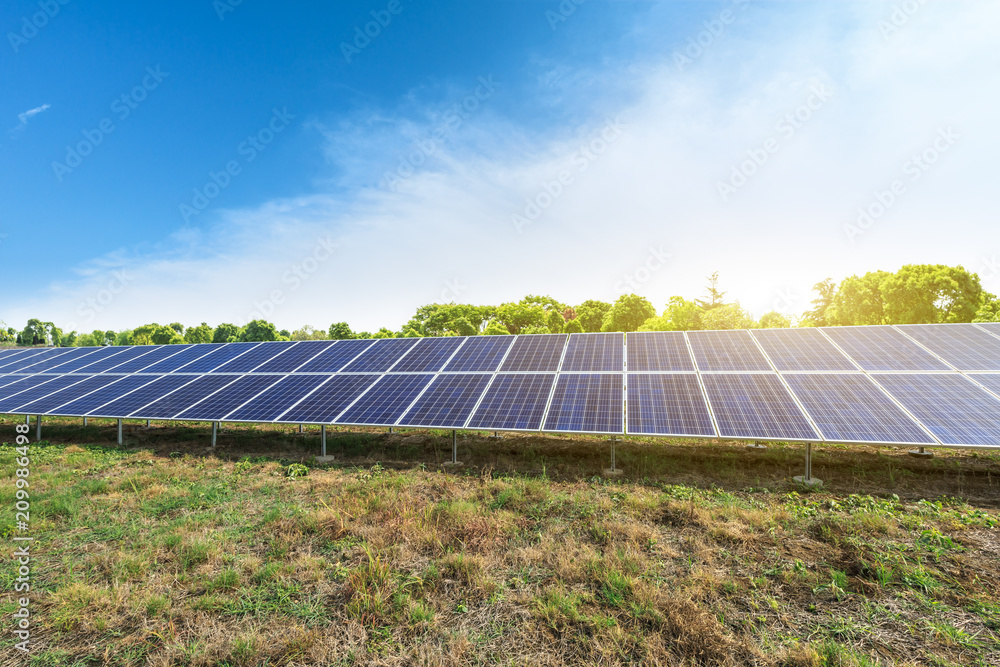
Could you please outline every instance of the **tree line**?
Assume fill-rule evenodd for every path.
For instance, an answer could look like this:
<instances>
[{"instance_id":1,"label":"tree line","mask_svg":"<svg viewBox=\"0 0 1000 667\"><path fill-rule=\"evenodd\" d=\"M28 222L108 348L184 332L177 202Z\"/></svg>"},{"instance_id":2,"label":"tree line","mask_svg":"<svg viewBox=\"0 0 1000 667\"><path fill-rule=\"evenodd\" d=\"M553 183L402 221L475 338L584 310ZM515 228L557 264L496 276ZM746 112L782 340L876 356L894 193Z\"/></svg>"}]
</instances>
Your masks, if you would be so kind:
<instances>
[{"instance_id":1,"label":"tree line","mask_svg":"<svg viewBox=\"0 0 1000 667\"><path fill-rule=\"evenodd\" d=\"M906 265L896 272L876 271L843 279L839 284L828 278L815 285L811 309L792 319L773 310L756 319L736 301L726 301L726 293L720 289L718 271L709 277L705 296L691 300L674 295L660 312L647 298L633 294L623 295L613 302L587 300L572 306L548 296L529 295L519 301L490 306L451 303L422 305L398 332L384 327L375 332L354 332L347 322L335 322L324 330L307 325L293 331L279 330L272 323L257 319L241 327L227 322L213 327L204 322L188 328L177 322L166 325L154 323L123 331L64 332L53 323L31 318L23 330L0 326L0 343L23 345L89 346L216 343L263 341L372 338L602 332L669 331L830 326L1000 321L1000 299L983 289L979 276L959 266L931 265Z\"/></svg>"}]
</instances>

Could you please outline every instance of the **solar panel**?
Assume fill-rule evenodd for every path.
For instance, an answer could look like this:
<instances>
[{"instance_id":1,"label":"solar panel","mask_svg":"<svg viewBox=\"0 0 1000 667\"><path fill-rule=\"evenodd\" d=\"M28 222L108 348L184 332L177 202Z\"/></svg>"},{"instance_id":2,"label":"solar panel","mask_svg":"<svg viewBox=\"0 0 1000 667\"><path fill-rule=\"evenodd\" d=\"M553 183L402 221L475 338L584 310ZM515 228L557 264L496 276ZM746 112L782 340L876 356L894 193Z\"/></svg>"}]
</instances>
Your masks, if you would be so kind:
<instances>
[{"instance_id":1,"label":"solar panel","mask_svg":"<svg viewBox=\"0 0 1000 667\"><path fill-rule=\"evenodd\" d=\"M865 371L917 371L950 370L948 366L937 359L891 326L861 326L857 327L829 327L821 329Z\"/></svg>"},{"instance_id":2,"label":"solar panel","mask_svg":"<svg viewBox=\"0 0 1000 667\"><path fill-rule=\"evenodd\" d=\"M334 346L325 350L306 364L298 368L296 372L319 372L326 373L339 371L344 366L374 344L376 340L368 339L358 340L338 340Z\"/></svg>"},{"instance_id":3,"label":"solar panel","mask_svg":"<svg viewBox=\"0 0 1000 667\"><path fill-rule=\"evenodd\" d=\"M7 367L20 360L40 354L45 350L39 349L23 349L21 350L17 350L0 359L0 372L4 373L8 373Z\"/></svg>"},{"instance_id":4,"label":"solar panel","mask_svg":"<svg viewBox=\"0 0 1000 667\"><path fill-rule=\"evenodd\" d=\"M784 377L827 441L914 444L935 444L932 439L864 374L797 374Z\"/></svg>"},{"instance_id":5,"label":"solar panel","mask_svg":"<svg viewBox=\"0 0 1000 667\"><path fill-rule=\"evenodd\" d=\"M329 381L301 401L287 412L278 418L282 421L301 423L330 423L367 389L378 380L378 376L369 374L344 374L331 377Z\"/></svg>"},{"instance_id":6,"label":"solar panel","mask_svg":"<svg viewBox=\"0 0 1000 667\"><path fill-rule=\"evenodd\" d=\"M19 407L72 385L80 381L81 376L33 376L39 381L34 385L24 385L24 389L18 393L10 394L0 400L0 413L13 413Z\"/></svg>"},{"instance_id":7,"label":"solar panel","mask_svg":"<svg viewBox=\"0 0 1000 667\"><path fill-rule=\"evenodd\" d=\"M225 417L225 421L266 422L273 422L295 404L329 379L329 376L315 375L291 375L285 377L278 383L269 388Z\"/></svg>"},{"instance_id":8,"label":"solar panel","mask_svg":"<svg viewBox=\"0 0 1000 667\"><path fill-rule=\"evenodd\" d=\"M525 371L536 372L557 371L567 337L565 334L543 334L541 335L528 335L518 336L499 370L504 372Z\"/></svg>"},{"instance_id":9,"label":"solar panel","mask_svg":"<svg viewBox=\"0 0 1000 667\"><path fill-rule=\"evenodd\" d=\"M626 335L627 364L629 372L640 371L696 371L684 334L680 332L631 332Z\"/></svg>"},{"instance_id":10,"label":"solar panel","mask_svg":"<svg viewBox=\"0 0 1000 667\"><path fill-rule=\"evenodd\" d=\"M303 341L286 352L254 369L252 373L290 373L302 366L336 343L336 341Z\"/></svg>"},{"instance_id":11,"label":"solar panel","mask_svg":"<svg viewBox=\"0 0 1000 667\"><path fill-rule=\"evenodd\" d=\"M466 339L457 337L441 337L439 338L422 338L411 351L390 369L392 373L403 372L437 372L442 368L452 355Z\"/></svg>"},{"instance_id":12,"label":"solar panel","mask_svg":"<svg viewBox=\"0 0 1000 667\"><path fill-rule=\"evenodd\" d=\"M0 388L1 388L7 385L25 378L25 376L21 375L6 375L0 375Z\"/></svg>"},{"instance_id":13,"label":"solar panel","mask_svg":"<svg viewBox=\"0 0 1000 667\"><path fill-rule=\"evenodd\" d=\"M60 349L57 351L50 351L44 354L27 356L13 362L4 366L3 371L7 373L32 373L34 367L43 368L47 366L51 366L53 360L70 352L70 349Z\"/></svg>"},{"instance_id":14,"label":"solar panel","mask_svg":"<svg viewBox=\"0 0 1000 667\"><path fill-rule=\"evenodd\" d=\"M999 396L1000 396L1000 374L970 374L969 377L980 384L986 387L990 391Z\"/></svg>"},{"instance_id":15,"label":"solar panel","mask_svg":"<svg viewBox=\"0 0 1000 667\"><path fill-rule=\"evenodd\" d=\"M568 372L578 371L583 372L623 372L624 341L622 333L589 333L587 334L572 334L569 339L562 365L561 371Z\"/></svg>"},{"instance_id":16,"label":"solar panel","mask_svg":"<svg viewBox=\"0 0 1000 667\"><path fill-rule=\"evenodd\" d=\"M1000 336L1000 322L989 322L987 323L976 323L975 327L976 326L980 327L994 335Z\"/></svg>"},{"instance_id":17,"label":"solar panel","mask_svg":"<svg viewBox=\"0 0 1000 667\"><path fill-rule=\"evenodd\" d=\"M126 349L122 355L109 359L98 361L91 365L83 368L81 372L92 373L100 373L125 374L137 372L164 359L181 352L183 348L179 346L135 346Z\"/></svg>"},{"instance_id":18,"label":"solar panel","mask_svg":"<svg viewBox=\"0 0 1000 667\"><path fill-rule=\"evenodd\" d=\"M245 343L230 343L219 345L214 345L211 352L179 366L175 363L171 364L173 359L166 360L163 364L170 364L176 369L171 372L184 373L212 373L221 372L221 367L231 360L241 359L246 355L255 352L261 343Z\"/></svg>"},{"instance_id":19,"label":"solar panel","mask_svg":"<svg viewBox=\"0 0 1000 667\"><path fill-rule=\"evenodd\" d=\"M102 347L98 348L91 348L93 353L85 356L79 357L71 361L67 361L53 368L53 372L64 373L75 373L101 361L110 360L122 354L128 348L120 347ZM92 370L84 374L93 374Z\"/></svg>"},{"instance_id":20,"label":"solar panel","mask_svg":"<svg viewBox=\"0 0 1000 667\"><path fill-rule=\"evenodd\" d=\"M907 325L896 327L904 333L916 340L959 370L964 371L979 371L1000 370L1000 339L971 324L930 324L928 325Z\"/></svg>"},{"instance_id":21,"label":"solar panel","mask_svg":"<svg viewBox=\"0 0 1000 667\"><path fill-rule=\"evenodd\" d=\"M52 380L56 376L45 376L33 375L31 376L21 376L13 382L7 384L0 389L0 400L3 400L27 390Z\"/></svg>"},{"instance_id":22,"label":"solar panel","mask_svg":"<svg viewBox=\"0 0 1000 667\"><path fill-rule=\"evenodd\" d=\"M872 378L891 394L944 444L970 446L1000 446L1000 400L959 374L880 374Z\"/></svg>"},{"instance_id":23,"label":"solar panel","mask_svg":"<svg viewBox=\"0 0 1000 667\"><path fill-rule=\"evenodd\" d=\"M411 426L431 428L462 428L491 380L491 375L482 373L468 374L439 375L398 423L402 426Z\"/></svg>"},{"instance_id":24,"label":"solar panel","mask_svg":"<svg viewBox=\"0 0 1000 667\"><path fill-rule=\"evenodd\" d=\"M707 374L702 376L712 411L715 415L721 437L763 440L767 439L801 441L819 441L820 437L811 426L807 418L775 374Z\"/></svg>"},{"instance_id":25,"label":"solar panel","mask_svg":"<svg viewBox=\"0 0 1000 667\"><path fill-rule=\"evenodd\" d=\"M497 374L469 422L466 428L496 430L539 430L554 380L555 374Z\"/></svg>"},{"instance_id":26,"label":"solar panel","mask_svg":"<svg viewBox=\"0 0 1000 667\"><path fill-rule=\"evenodd\" d=\"M514 341L514 336L496 335L470 337L446 366L444 370L448 372L496 372L504 356Z\"/></svg>"},{"instance_id":27,"label":"solar panel","mask_svg":"<svg viewBox=\"0 0 1000 667\"><path fill-rule=\"evenodd\" d=\"M66 365L78 364L90 358L102 348L92 347L84 348L74 348L63 354L59 355L52 355L47 359L21 370L24 372L37 373L63 373L62 367ZM98 358L94 356L94 361Z\"/></svg>"},{"instance_id":28,"label":"solar panel","mask_svg":"<svg viewBox=\"0 0 1000 667\"><path fill-rule=\"evenodd\" d=\"M715 437L716 433L706 401L697 377L692 374L637 374L629 373L627 383L627 433L639 435L661 435Z\"/></svg>"},{"instance_id":29,"label":"solar panel","mask_svg":"<svg viewBox=\"0 0 1000 667\"><path fill-rule=\"evenodd\" d=\"M86 415L103 405L122 397L132 391L157 380L163 376L138 375L124 376L105 375L115 381L110 385L74 399L67 397L67 402L46 412L45 414L63 416L79 416Z\"/></svg>"},{"instance_id":30,"label":"solar panel","mask_svg":"<svg viewBox=\"0 0 1000 667\"><path fill-rule=\"evenodd\" d=\"M87 413L87 416L94 416L116 418L124 418L148 404L195 380L197 376L185 375L164 375L158 379L133 391L128 394L97 407Z\"/></svg>"},{"instance_id":31,"label":"solar panel","mask_svg":"<svg viewBox=\"0 0 1000 667\"><path fill-rule=\"evenodd\" d=\"M601 433L623 433L623 374L559 374L545 421L544 431Z\"/></svg>"},{"instance_id":32,"label":"solar panel","mask_svg":"<svg viewBox=\"0 0 1000 667\"><path fill-rule=\"evenodd\" d=\"M176 371L187 364L193 361L209 354L216 353L228 346L222 346L214 344L196 344L198 345L184 346L176 354L168 356L161 361L143 367L140 372L145 373L168 373Z\"/></svg>"},{"instance_id":33,"label":"solar panel","mask_svg":"<svg viewBox=\"0 0 1000 667\"><path fill-rule=\"evenodd\" d=\"M224 391L216 392L181 412L175 418L181 420L195 420L218 421L255 397L273 385L282 380L282 376L272 375L259 375L257 376L243 376L239 378L232 384L227 386Z\"/></svg>"},{"instance_id":34,"label":"solar panel","mask_svg":"<svg viewBox=\"0 0 1000 667\"><path fill-rule=\"evenodd\" d=\"M347 424L381 426L389 426L393 425L435 376L429 375L387 375L382 376L372 388L335 420L336 424Z\"/></svg>"},{"instance_id":35,"label":"solar panel","mask_svg":"<svg viewBox=\"0 0 1000 667\"><path fill-rule=\"evenodd\" d=\"M702 371L768 371L773 370L748 332L744 330L731 330L729 331L691 331L687 333L698 369Z\"/></svg>"},{"instance_id":36,"label":"solar panel","mask_svg":"<svg viewBox=\"0 0 1000 667\"><path fill-rule=\"evenodd\" d=\"M212 369L211 373L247 373L268 362L276 359L293 350L298 346L298 342L262 342L256 346L245 350L240 354L229 361ZM234 343L230 345L240 345Z\"/></svg>"},{"instance_id":37,"label":"solar panel","mask_svg":"<svg viewBox=\"0 0 1000 667\"><path fill-rule=\"evenodd\" d=\"M402 339L380 339L371 347L365 350L359 357L343 368L343 372L376 372L383 373L391 367L420 340L416 338L404 338Z\"/></svg>"},{"instance_id":38,"label":"solar panel","mask_svg":"<svg viewBox=\"0 0 1000 667\"><path fill-rule=\"evenodd\" d=\"M133 418L156 419L169 419L235 381L236 377L229 375L204 375L147 405L132 412L128 416Z\"/></svg>"},{"instance_id":39,"label":"solar panel","mask_svg":"<svg viewBox=\"0 0 1000 667\"><path fill-rule=\"evenodd\" d=\"M778 371L854 371L858 368L821 333L816 328L796 328L794 329L761 329L750 332L757 340Z\"/></svg>"},{"instance_id":40,"label":"solar panel","mask_svg":"<svg viewBox=\"0 0 1000 667\"><path fill-rule=\"evenodd\" d=\"M44 414L70 401L106 386L118 380L116 376L100 375L95 376L79 375L73 375L80 381L78 383L26 404L22 405L18 408L18 413L31 414Z\"/></svg>"}]
</instances>

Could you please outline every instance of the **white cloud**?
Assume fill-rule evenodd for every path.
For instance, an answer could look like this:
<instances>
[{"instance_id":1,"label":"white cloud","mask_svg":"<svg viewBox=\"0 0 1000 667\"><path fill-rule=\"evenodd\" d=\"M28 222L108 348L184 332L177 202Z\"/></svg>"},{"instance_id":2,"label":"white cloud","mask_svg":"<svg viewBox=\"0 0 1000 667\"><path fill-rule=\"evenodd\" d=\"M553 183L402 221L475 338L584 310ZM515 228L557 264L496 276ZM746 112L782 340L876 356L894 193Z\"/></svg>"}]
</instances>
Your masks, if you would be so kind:
<instances>
[{"instance_id":1,"label":"white cloud","mask_svg":"<svg viewBox=\"0 0 1000 667\"><path fill-rule=\"evenodd\" d=\"M19 124L11 130L11 134L14 138L24 132L30 118L45 111L51 107L51 105L47 103L18 114Z\"/></svg>"},{"instance_id":2,"label":"white cloud","mask_svg":"<svg viewBox=\"0 0 1000 667\"><path fill-rule=\"evenodd\" d=\"M773 307L795 313L807 309L813 282L910 263L960 263L974 271L1000 252L994 184L1000 132L993 118L1000 94L1000 48L990 34L1000 16L996 3L928 3L897 32L885 39L877 24L892 12L891 5L872 3L794 7L776 3L748 9L731 31L680 73L670 58L560 77L594 82L614 79L621 103L601 96L589 123L539 136L484 107L393 192L372 185L440 121L435 108L398 117L381 109L369 125L350 118L319 124L327 156L350 172L315 196L270 202L255 209L226 211L208 231L183 230L153 248L118 252L82 266L76 279L54 284L45 299L8 311L10 322L40 314L78 329L131 327L148 321L236 321L260 313L284 328L346 320L356 329L398 328L420 304L444 300L495 303L541 292L572 303L588 298L613 299L629 279L661 309L671 295L701 296L707 274L719 270L723 288L758 315ZM895 179L906 179L902 166L910 156L932 145L938 129L952 127L961 137L854 243L847 241L843 227ZM779 148L725 203L716 185L771 138ZM563 171L573 179L535 221L518 233L511 219L556 182ZM817 85L833 93L789 138L776 128L779 120L801 108ZM596 139L615 115L626 127L594 160L581 160L580 147ZM125 270L122 290L112 291L111 267ZM1000 275L983 271L987 288L1000 292ZM330 242L338 246L324 262L315 259ZM649 259L665 252L672 256L661 268ZM548 87L551 63L537 77Z\"/></svg>"}]
</instances>

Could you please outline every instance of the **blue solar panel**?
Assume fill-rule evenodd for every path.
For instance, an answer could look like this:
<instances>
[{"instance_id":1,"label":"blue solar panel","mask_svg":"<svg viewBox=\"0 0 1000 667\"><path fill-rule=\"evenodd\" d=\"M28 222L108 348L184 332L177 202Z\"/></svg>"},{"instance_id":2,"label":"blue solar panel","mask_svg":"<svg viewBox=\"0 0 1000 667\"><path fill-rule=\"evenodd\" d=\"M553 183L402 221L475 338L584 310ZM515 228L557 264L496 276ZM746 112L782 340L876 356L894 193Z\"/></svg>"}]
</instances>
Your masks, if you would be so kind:
<instances>
[{"instance_id":1,"label":"blue solar panel","mask_svg":"<svg viewBox=\"0 0 1000 667\"><path fill-rule=\"evenodd\" d=\"M13 365L17 362L36 355L42 354L45 350L37 349L26 349L13 352L0 359L0 372L7 373L11 372L7 367Z\"/></svg>"},{"instance_id":2,"label":"blue solar panel","mask_svg":"<svg viewBox=\"0 0 1000 667\"><path fill-rule=\"evenodd\" d=\"M179 346L135 346L127 348L121 355L109 359L101 360L83 368L80 372L91 373L127 374L139 371L163 359L178 353L183 349Z\"/></svg>"},{"instance_id":3,"label":"blue solar panel","mask_svg":"<svg viewBox=\"0 0 1000 667\"><path fill-rule=\"evenodd\" d=\"M82 370L99 362L104 361L109 361L123 354L129 348L121 347L101 347L99 348L91 348L93 353L85 356L79 357L71 361L67 361L52 369L53 372L64 373L77 373L81 372L90 376L95 371L84 371Z\"/></svg>"},{"instance_id":4,"label":"blue solar panel","mask_svg":"<svg viewBox=\"0 0 1000 667\"><path fill-rule=\"evenodd\" d=\"M193 361L209 354L217 352L228 346L223 346L212 344L196 344L198 345L183 346L179 352L166 358L161 361L146 366L141 369L141 373L169 373L177 370ZM117 369L112 372L119 372Z\"/></svg>"},{"instance_id":5,"label":"blue solar panel","mask_svg":"<svg viewBox=\"0 0 1000 667\"><path fill-rule=\"evenodd\" d=\"M34 386L24 385L24 390L14 394L9 394L4 398L0 399L0 413L13 413L24 414L17 408L21 406L58 391L76 383L81 380L81 376L33 376L39 380Z\"/></svg>"},{"instance_id":6,"label":"blue solar panel","mask_svg":"<svg viewBox=\"0 0 1000 667\"><path fill-rule=\"evenodd\" d=\"M496 372L504 356L514 341L514 336L496 335L470 337L444 369L447 372Z\"/></svg>"},{"instance_id":7,"label":"blue solar panel","mask_svg":"<svg viewBox=\"0 0 1000 667\"><path fill-rule=\"evenodd\" d=\"M378 376L369 374L344 374L331 377L329 382L324 384L280 417L282 422L305 423L330 423L362 393L378 380Z\"/></svg>"},{"instance_id":8,"label":"blue solar panel","mask_svg":"<svg viewBox=\"0 0 1000 667\"><path fill-rule=\"evenodd\" d=\"M86 364L88 359L95 361L99 359L95 354L104 348L93 347L81 348L73 348L67 353L55 356L24 369L23 372L38 373L65 373L73 367L79 367L80 364Z\"/></svg>"},{"instance_id":9,"label":"blue solar panel","mask_svg":"<svg viewBox=\"0 0 1000 667\"><path fill-rule=\"evenodd\" d=\"M878 388L867 375L860 374L797 374L784 377L827 441L914 444L934 444L933 440L901 409Z\"/></svg>"},{"instance_id":10,"label":"blue solar panel","mask_svg":"<svg viewBox=\"0 0 1000 667\"><path fill-rule=\"evenodd\" d=\"M100 375L96 376L74 375L80 382L27 404L21 406L17 411L27 414L44 414L70 401L106 386L118 380L115 376Z\"/></svg>"},{"instance_id":11,"label":"blue solar panel","mask_svg":"<svg viewBox=\"0 0 1000 667\"><path fill-rule=\"evenodd\" d=\"M337 419L335 423L380 426L392 426L413 402L416 397L428 384L434 376L430 375L383 375L373 387Z\"/></svg>"},{"instance_id":12,"label":"blue solar panel","mask_svg":"<svg viewBox=\"0 0 1000 667\"><path fill-rule=\"evenodd\" d=\"M416 338L404 338L402 339L380 339L371 347L367 349L355 360L343 368L343 372L385 372L391 367L420 340Z\"/></svg>"},{"instance_id":13,"label":"blue solar panel","mask_svg":"<svg viewBox=\"0 0 1000 667\"><path fill-rule=\"evenodd\" d=\"M225 421L268 422L273 422L290 408L329 379L329 376L315 375L295 375L286 377L225 417Z\"/></svg>"},{"instance_id":14,"label":"blue solar panel","mask_svg":"<svg viewBox=\"0 0 1000 667\"><path fill-rule=\"evenodd\" d=\"M702 371L767 371L772 370L767 360L755 343L747 330L730 330L728 331L691 331L687 333L698 368Z\"/></svg>"},{"instance_id":15,"label":"blue solar panel","mask_svg":"<svg viewBox=\"0 0 1000 667\"><path fill-rule=\"evenodd\" d=\"M568 371L593 372L623 372L624 340L622 333L588 333L570 335L561 369L564 373Z\"/></svg>"},{"instance_id":16,"label":"blue solar panel","mask_svg":"<svg viewBox=\"0 0 1000 667\"><path fill-rule=\"evenodd\" d=\"M125 377L110 375L104 376L113 379L114 383L73 400L69 396L66 403L50 410L45 414L65 416L77 416L86 415L103 405L115 400L136 389L153 382L163 376L138 375Z\"/></svg>"},{"instance_id":17,"label":"blue solar panel","mask_svg":"<svg viewBox=\"0 0 1000 667\"><path fill-rule=\"evenodd\" d=\"M177 373L210 373L219 372L221 366L234 359L241 358L245 355L255 351L260 343L229 343L213 345L210 353L202 356L179 367L175 366ZM168 364L174 360L170 359L163 363Z\"/></svg>"},{"instance_id":18,"label":"blue solar panel","mask_svg":"<svg viewBox=\"0 0 1000 667\"><path fill-rule=\"evenodd\" d=\"M264 391L281 380L282 376L272 375L242 376L222 391L209 396L176 416L176 419L183 420L221 421L226 416Z\"/></svg>"},{"instance_id":19,"label":"blue solar panel","mask_svg":"<svg viewBox=\"0 0 1000 667\"><path fill-rule=\"evenodd\" d=\"M630 374L627 381L628 433L640 435L662 435L714 437L716 434L704 395L696 375L690 374Z\"/></svg>"},{"instance_id":20,"label":"blue solar panel","mask_svg":"<svg viewBox=\"0 0 1000 667\"><path fill-rule=\"evenodd\" d=\"M500 370L506 372L522 371L541 372L558 370L567 336L563 334L545 334L541 335L525 335L517 337Z\"/></svg>"},{"instance_id":21,"label":"blue solar panel","mask_svg":"<svg viewBox=\"0 0 1000 667\"><path fill-rule=\"evenodd\" d=\"M760 329L752 332L778 371L854 371L858 368L821 333L816 328L796 328L792 329Z\"/></svg>"},{"instance_id":22,"label":"blue solar panel","mask_svg":"<svg viewBox=\"0 0 1000 667\"><path fill-rule=\"evenodd\" d=\"M399 422L401 426L415 426L431 428L462 428L488 385L491 377L488 373L439 375Z\"/></svg>"},{"instance_id":23,"label":"blue solar panel","mask_svg":"<svg viewBox=\"0 0 1000 667\"><path fill-rule=\"evenodd\" d=\"M1000 446L1000 400L959 374L878 374L872 378L885 389L939 439L945 445Z\"/></svg>"},{"instance_id":24,"label":"blue solar panel","mask_svg":"<svg viewBox=\"0 0 1000 667\"><path fill-rule=\"evenodd\" d=\"M999 396L1000 396L1000 374L970 374L969 377L986 387L990 391Z\"/></svg>"},{"instance_id":25,"label":"blue solar panel","mask_svg":"<svg viewBox=\"0 0 1000 667\"><path fill-rule=\"evenodd\" d=\"M694 371L695 369L684 334L680 332L631 332L626 335L628 367L628 371Z\"/></svg>"},{"instance_id":26,"label":"blue solar panel","mask_svg":"<svg viewBox=\"0 0 1000 667\"><path fill-rule=\"evenodd\" d=\"M137 389L128 394L95 408L86 414L90 416L96 416L116 418L123 418L127 417L144 406L159 399L184 385L193 381L197 376L183 375L165 375L156 380Z\"/></svg>"},{"instance_id":27,"label":"blue solar panel","mask_svg":"<svg viewBox=\"0 0 1000 667\"><path fill-rule=\"evenodd\" d=\"M1000 370L1000 339L971 324L931 324L929 325L907 325L896 327L923 345L960 371L983 371Z\"/></svg>"},{"instance_id":28,"label":"blue solar panel","mask_svg":"<svg viewBox=\"0 0 1000 667\"><path fill-rule=\"evenodd\" d=\"M339 371L356 357L375 344L376 340L366 339L358 340L338 340L335 345L325 350L306 364L295 371L301 373L314 372L327 373Z\"/></svg>"},{"instance_id":29,"label":"blue solar panel","mask_svg":"<svg viewBox=\"0 0 1000 667\"><path fill-rule=\"evenodd\" d=\"M712 411L716 418L720 437L762 440L770 439L800 441L815 441L820 439L806 417L775 374L707 374L702 376Z\"/></svg>"},{"instance_id":30,"label":"blue solar panel","mask_svg":"<svg viewBox=\"0 0 1000 667\"><path fill-rule=\"evenodd\" d=\"M438 372L450 358L455 351L466 339L458 337L440 337L438 338L422 338L413 349L390 369L392 373L411 372Z\"/></svg>"},{"instance_id":31,"label":"blue solar panel","mask_svg":"<svg viewBox=\"0 0 1000 667\"><path fill-rule=\"evenodd\" d=\"M891 326L826 327L821 329L865 371L911 371L949 370L948 366L937 359Z\"/></svg>"},{"instance_id":32,"label":"blue solar panel","mask_svg":"<svg viewBox=\"0 0 1000 667\"><path fill-rule=\"evenodd\" d=\"M0 388L0 401L42 384L50 381L56 376L40 376L35 375L31 376L21 376L14 381Z\"/></svg>"},{"instance_id":33,"label":"blue solar panel","mask_svg":"<svg viewBox=\"0 0 1000 667\"><path fill-rule=\"evenodd\" d=\"M611 374L561 374L558 378L545 421L544 430L559 432L623 433L623 375L619 373Z\"/></svg>"},{"instance_id":34,"label":"blue solar panel","mask_svg":"<svg viewBox=\"0 0 1000 667\"><path fill-rule=\"evenodd\" d=\"M291 349L277 357L265 363L252 371L254 373L291 373L319 355L333 345L337 341L302 341Z\"/></svg>"},{"instance_id":35,"label":"blue solar panel","mask_svg":"<svg viewBox=\"0 0 1000 667\"><path fill-rule=\"evenodd\" d=\"M41 369L47 366L51 366L53 360L70 352L70 349L58 349L56 350L49 350L42 354L23 357L4 366L3 371L7 373L33 373L35 367Z\"/></svg>"},{"instance_id":36,"label":"blue solar panel","mask_svg":"<svg viewBox=\"0 0 1000 667\"><path fill-rule=\"evenodd\" d=\"M128 415L133 418L156 419L169 419L228 385L233 383L237 378L230 375L204 375L149 404L141 407Z\"/></svg>"},{"instance_id":37,"label":"blue solar panel","mask_svg":"<svg viewBox=\"0 0 1000 667\"><path fill-rule=\"evenodd\" d=\"M473 428L495 430L539 430L554 380L555 374L497 374L481 402L468 423L467 428Z\"/></svg>"},{"instance_id":38,"label":"blue solar panel","mask_svg":"<svg viewBox=\"0 0 1000 667\"><path fill-rule=\"evenodd\" d=\"M26 378L22 375L5 375L0 375L0 388L13 383Z\"/></svg>"},{"instance_id":39,"label":"blue solar panel","mask_svg":"<svg viewBox=\"0 0 1000 667\"><path fill-rule=\"evenodd\" d=\"M1000 337L1000 322L991 322L989 323L977 323L976 326L980 327L992 334Z\"/></svg>"},{"instance_id":40,"label":"blue solar panel","mask_svg":"<svg viewBox=\"0 0 1000 667\"><path fill-rule=\"evenodd\" d=\"M214 368L211 372L216 373L247 373L267 362L274 361L295 348L299 343L287 342L264 342L252 348L244 349L244 352L231 360Z\"/></svg>"}]
</instances>

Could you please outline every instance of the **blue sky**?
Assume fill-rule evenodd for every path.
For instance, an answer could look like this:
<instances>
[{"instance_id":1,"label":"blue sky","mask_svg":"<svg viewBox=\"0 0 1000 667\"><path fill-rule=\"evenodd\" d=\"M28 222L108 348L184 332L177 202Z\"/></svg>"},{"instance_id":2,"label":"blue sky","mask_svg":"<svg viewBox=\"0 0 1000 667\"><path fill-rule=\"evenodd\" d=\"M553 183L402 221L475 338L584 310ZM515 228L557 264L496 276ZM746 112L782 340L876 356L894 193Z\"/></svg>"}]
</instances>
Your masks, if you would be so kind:
<instances>
[{"instance_id":1,"label":"blue sky","mask_svg":"<svg viewBox=\"0 0 1000 667\"><path fill-rule=\"evenodd\" d=\"M256 0L195 0L162 4L38 0L6 2L0 13L0 264L5 268L0 317L15 327L34 316L74 329L125 328L148 322L242 322L261 315L287 329L346 320L357 329L398 328L420 304L439 301L497 303L540 292L571 303L636 291L661 308L671 295L702 295L705 275L719 270L723 288L758 316L771 308L795 314L807 308L813 282L913 263L964 264L1000 293L996 168L1000 134L995 119L1000 86L1000 46L992 33L1000 8L991 2L551 2L520 0L298 3L292 8Z\"/></svg>"}]
</instances>

